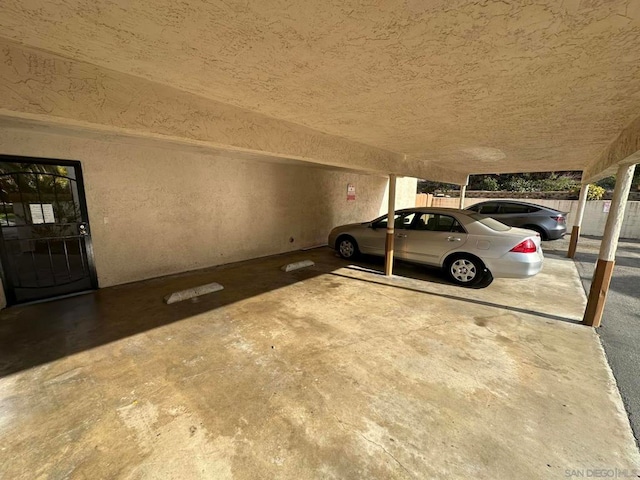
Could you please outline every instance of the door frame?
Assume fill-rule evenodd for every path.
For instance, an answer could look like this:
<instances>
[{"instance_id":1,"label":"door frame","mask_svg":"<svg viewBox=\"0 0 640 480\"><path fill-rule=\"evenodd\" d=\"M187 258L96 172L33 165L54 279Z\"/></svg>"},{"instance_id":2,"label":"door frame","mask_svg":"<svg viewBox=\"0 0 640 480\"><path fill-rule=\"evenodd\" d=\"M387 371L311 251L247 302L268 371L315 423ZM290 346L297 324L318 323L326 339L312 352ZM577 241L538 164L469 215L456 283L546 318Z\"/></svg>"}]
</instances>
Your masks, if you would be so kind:
<instances>
[{"instance_id":1,"label":"door frame","mask_svg":"<svg viewBox=\"0 0 640 480\"><path fill-rule=\"evenodd\" d=\"M68 166L74 167L76 175L76 183L79 197L78 199L81 215L85 218L89 228L89 234L85 239L85 247L87 258L87 264L91 286L93 290L98 289L97 271L95 266L91 224L89 218L81 162L76 160L68 160L1 154L0 155L0 162L5 162L29 164L38 164ZM5 265L9 265L7 253L4 243L4 238L0 233L0 277L2 280L7 306L18 305L14 293L14 287L9 277L5 272ZM43 300L52 300L60 297L52 297Z\"/></svg>"}]
</instances>

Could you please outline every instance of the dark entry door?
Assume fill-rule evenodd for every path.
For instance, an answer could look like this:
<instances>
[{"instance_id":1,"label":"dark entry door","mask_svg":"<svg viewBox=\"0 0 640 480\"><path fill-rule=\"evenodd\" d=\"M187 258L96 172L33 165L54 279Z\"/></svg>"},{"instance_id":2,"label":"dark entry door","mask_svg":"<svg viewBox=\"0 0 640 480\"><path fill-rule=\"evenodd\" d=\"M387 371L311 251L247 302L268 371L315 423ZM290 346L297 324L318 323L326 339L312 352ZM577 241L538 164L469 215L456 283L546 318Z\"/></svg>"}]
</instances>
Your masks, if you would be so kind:
<instances>
[{"instance_id":1,"label":"dark entry door","mask_svg":"<svg viewBox=\"0 0 640 480\"><path fill-rule=\"evenodd\" d=\"M80 163L0 156L0 185L1 189L0 220L2 264L5 289L9 303L18 303L47 298L88 290L97 287Z\"/></svg>"}]
</instances>

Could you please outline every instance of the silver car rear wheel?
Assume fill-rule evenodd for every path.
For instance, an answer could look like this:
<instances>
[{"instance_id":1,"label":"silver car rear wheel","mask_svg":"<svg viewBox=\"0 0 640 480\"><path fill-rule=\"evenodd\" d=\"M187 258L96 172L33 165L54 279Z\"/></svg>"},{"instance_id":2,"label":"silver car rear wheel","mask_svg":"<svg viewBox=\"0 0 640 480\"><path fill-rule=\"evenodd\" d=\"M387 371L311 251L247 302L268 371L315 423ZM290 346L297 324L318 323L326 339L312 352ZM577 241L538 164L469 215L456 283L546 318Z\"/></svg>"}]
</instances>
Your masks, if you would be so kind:
<instances>
[{"instance_id":1,"label":"silver car rear wheel","mask_svg":"<svg viewBox=\"0 0 640 480\"><path fill-rule=\"evenodd\" d=\"M357 247L355 243L350 237L345 237L339 240L338 251L341 257L348 259L354 257L357 252Z\"/></svg>"}]
</instances>

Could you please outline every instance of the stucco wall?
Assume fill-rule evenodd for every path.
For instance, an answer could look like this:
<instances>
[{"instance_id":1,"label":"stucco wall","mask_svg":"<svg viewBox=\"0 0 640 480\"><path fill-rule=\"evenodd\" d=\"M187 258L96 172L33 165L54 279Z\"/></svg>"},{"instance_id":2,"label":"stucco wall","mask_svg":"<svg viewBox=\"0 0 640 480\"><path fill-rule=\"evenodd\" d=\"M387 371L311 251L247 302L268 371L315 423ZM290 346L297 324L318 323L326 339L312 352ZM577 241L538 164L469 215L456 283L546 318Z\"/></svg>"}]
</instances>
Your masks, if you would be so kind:
<instances>
[{"instance_id":1,"label":"stucco wall","mask_svg":"<svg viewBox=\"0 0 640 480\"><path fill-rule=\"evenodd\" d=\"M106 141L6 129L0 132L0 153L51 158L80 160L82 164L99 282L102 287L283 252L325 243L329 229L338 224L372 219L386 209L387 180L383 177L355 174L307 166L244 160L139 144L133 141ZM399 179L397 208L413 206L415 202L416 179ZM356 201L347 201L347 183L356 185Z\"/></svg>"}]
</instances>

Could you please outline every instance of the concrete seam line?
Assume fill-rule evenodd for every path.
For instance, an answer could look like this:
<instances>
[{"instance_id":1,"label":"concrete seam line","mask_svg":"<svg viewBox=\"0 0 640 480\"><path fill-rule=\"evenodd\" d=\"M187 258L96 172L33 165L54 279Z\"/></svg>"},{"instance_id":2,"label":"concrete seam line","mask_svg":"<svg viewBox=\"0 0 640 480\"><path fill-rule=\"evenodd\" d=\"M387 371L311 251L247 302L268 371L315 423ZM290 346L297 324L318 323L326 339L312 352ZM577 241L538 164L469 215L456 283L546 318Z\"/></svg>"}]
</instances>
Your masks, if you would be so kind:
<instances>
[{"instance_id":1,"label":"concrete seam line","mask_svg":"<svg viewBox=\"0 0 640 480\"><path fill-rule=\"evenodd\" d=\"M164 297L164 301L166 304L170 304L189 299L200 296L206 294L213 293L224 289L225 288L221 285L215 282L207 284L172 293Z\"/></svg>"},{"instance_id":2,"label":"concrete seam line","mask_svg":"<svg viewBox=\"0 0 640 480\"><path fill-rule=\"evenodd\" d=\"M322 244L320 244L302 248L299 250L304 251L306 251L319 248L322 247L328 246L327 242Z\"/></svg>"},{"instance_id":3,"label":"concrete seam line","mask_svg":"<svg viewBox=\"0 0 640 480\"><path fill-rule=\"evenodd\" d=\"M285 272L289 272L295 270L315 265L314 261L309 260L305 260L288 264L287 264L281 267L281 270Z\"/></svg>"},{"instance_id":4,"label":"concrete seam line","mask_svg":"<svg viewBox=\"0 0 640 480\"><path fill-rule=\"evenodd\" d=\"M627 422L623 421L626 436L630 435L637 448L640 448L640 444L636 438L631 425L631 421L629 417L630 413L627 409L610 362L603 344L601 335L596 330L595 332L597 343L597 347L602 358L608 378L608 383L611 390L609 396L613 402L617 413Z\"/></svg>"}]
</instances>

